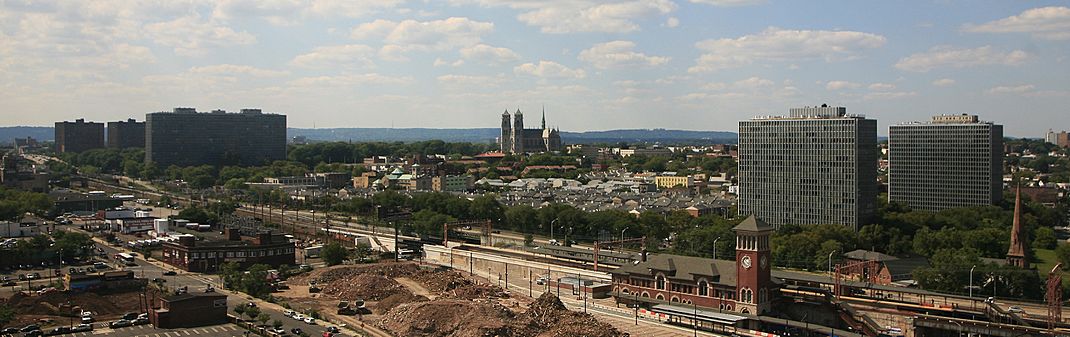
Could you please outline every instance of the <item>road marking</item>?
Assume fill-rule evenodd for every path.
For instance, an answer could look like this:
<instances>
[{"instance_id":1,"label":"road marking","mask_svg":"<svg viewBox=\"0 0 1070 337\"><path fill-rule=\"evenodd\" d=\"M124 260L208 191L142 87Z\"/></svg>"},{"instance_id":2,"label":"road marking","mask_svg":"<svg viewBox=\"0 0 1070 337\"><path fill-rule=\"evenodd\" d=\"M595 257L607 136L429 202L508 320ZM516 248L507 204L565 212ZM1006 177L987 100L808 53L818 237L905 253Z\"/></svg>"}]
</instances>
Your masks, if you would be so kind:
<instances>
[{"instance_id":1,"label":"road marking","mask_svg":"<svg viewBox=\"0 0 1070 337\"><path fill-rule=\"evenodd\" d=\"M187 330L182 330L182 332L186 334L188 337L190 334L188 330Z\"/></svg>"},{"instance_id":2,"label":"road marking","mask_svg":"<svg viewBox=\"0 0 1070 337\"><path fill-rule=\"evenodd\" d=\"M210 329L214 332L218 332L216 333L220 332L216 327L213 327Z\"/></svg>"}]
</instances>

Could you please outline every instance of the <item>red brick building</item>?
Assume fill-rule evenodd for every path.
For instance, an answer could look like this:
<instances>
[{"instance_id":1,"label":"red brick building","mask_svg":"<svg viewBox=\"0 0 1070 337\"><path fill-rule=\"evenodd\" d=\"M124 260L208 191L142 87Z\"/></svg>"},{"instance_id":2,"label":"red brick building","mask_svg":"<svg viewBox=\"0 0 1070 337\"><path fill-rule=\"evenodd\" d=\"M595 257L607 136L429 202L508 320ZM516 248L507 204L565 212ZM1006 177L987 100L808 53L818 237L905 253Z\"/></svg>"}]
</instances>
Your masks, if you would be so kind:
<instances>
[{"instance_id":1,"label":"red brick building","mask_svg":"<svg viewBox=\"0 0 1070 337\"><path fill-rule=\"evenodd\" d=\"M162 261L183 270L194 272L210 272L218 270L221 265L228 262L235 262L245 268L255 264L265 264L275 267L285 264L295 265L295 244L280 234L276 234L270 231L254 232L244 238L238 229L226 228L225 233L228 239L221 241L196 241L194 237L182 237L176 242L168 242L163 244Z\"/></svg>"},{"instance_id":2,"label":"red brick building","mask_svg":"<svg viewBox=\"0 0 1070 337\"><path fill-rule=\"evenodd\" d=\"M160 298L150 311L149 317L152 324L158 328L187 328L228 323L227 314L227 296L219 293L185 293Z\"/></svg>"},{"instance_id":3,"label":"red brick building","mask_svg":"<svg viewBox=\"0 0 1070 337\"><path fill-rule=\"evenodd\" d=\"M715 308L724 311L756 315L767 312L778 288L770 276L770 253L769 238L773 231L773 227L752 216L735 227L737 245L735 261L665 254L652 255L638 263L625 265L613 271L614 294L622 301L631 301L637 293L646 302L659 302L692 304L706 308Z\"/></svg>"}]
</instances>

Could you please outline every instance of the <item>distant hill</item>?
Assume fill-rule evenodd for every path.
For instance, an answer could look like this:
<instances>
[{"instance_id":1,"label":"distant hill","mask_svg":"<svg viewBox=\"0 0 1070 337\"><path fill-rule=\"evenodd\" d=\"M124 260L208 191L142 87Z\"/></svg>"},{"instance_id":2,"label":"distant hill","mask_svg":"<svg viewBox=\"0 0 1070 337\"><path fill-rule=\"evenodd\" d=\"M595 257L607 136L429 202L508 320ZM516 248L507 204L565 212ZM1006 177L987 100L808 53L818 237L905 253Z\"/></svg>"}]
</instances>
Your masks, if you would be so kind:
<instances>
[{"instance_id":1,"label":"distant hill","mask_svg":"<svg viewBox=\"0 0 1070 337\"><path fill-rule=\"evenodd\" d=\"M31 137L39 141L50 141L54 140L54 127L14 126L12 127L0 127L0 144L11 144L15 138L22 138Z\"/></svg>"},{"instance_id":2,"label":"distant hill","mask_svg":"<svg viewBox=\"0 0 1070 337\"><path fill-rule=\"evenodd\" d=\"M312 141L344 141L363 142L368 141L405 142L431 140L441 140L449 142L494 142L501 129L493 128L450 129L414 128L355 128L309 129L289 128L288 137L303 136ZM620 130L577 132L562 132L562 139L566 144L585 143L648 142L675 143L737 143L737 134L733 132L717 131L699 131L652 129L628 129Z\"/></svg>"}]
</instances>

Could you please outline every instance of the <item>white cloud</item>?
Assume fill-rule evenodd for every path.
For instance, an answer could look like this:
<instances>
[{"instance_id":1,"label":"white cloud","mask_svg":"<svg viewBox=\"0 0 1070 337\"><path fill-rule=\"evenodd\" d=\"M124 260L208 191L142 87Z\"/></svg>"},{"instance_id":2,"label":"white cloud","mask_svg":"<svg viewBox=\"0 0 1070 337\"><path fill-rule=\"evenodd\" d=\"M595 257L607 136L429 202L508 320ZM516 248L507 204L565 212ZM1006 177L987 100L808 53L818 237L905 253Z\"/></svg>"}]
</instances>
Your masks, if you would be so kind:
<instances>
[{"instance_id":1,"label":"white cloud","mask_svg":"<svg viewBox=\"0 0 1070 337\"><path fill-rule=\"evenodd\" d=\"M649 17L669 14L677 8L676 4L669 0L613 0L605 1L583 0L557 0L543 1L521 0L451 0L455 4L466 4L473 3L486 7L506 7L521 11L516 19L529 25L539 27L541 32L558 34L562 33L591 32L623 33L639 30L640 26L637 21Z\"/></svg>"},{"instance_id":2,"label":"white cloud","mask_svg":"<svg viewBox=\"0 0 1070 337\"><path fill-rule=\"evenodd\" d=\"M404 54L407 50L405 47L397 45L383 45L378 52L379 58L385 60L395 62L404 62L410 59Z\"/></svg>"},{"instance_id":3,"label":"white cloud","mask_svg":"<svg viewBox=\"0 0 1070 337\"><path fill-rule=\"evenodd\" d=\"M1070 8L1064 7L1044 7L1025 10L1020 14L978 25L970 24L963 26L962 30L967 32L984 33L1027 33L1037 38L1051 40L1061 40L1070 39Z\"/></svg>"},{"instance_id":4,"label":"white cloud","mask_svg":"<svg viewBox=\"0 0 1070 337\"><path fill-rule=\"evenodd\" d=\"M194 67L190 69L190 73L213 75L246 75L254 77L273 77L284 76L288 74L288 72L275 70L263 69L245 65L221 64L217 65Z\"/></svg>"},{"instance_id":5,"label":"white cloud","mask_svg":"<svg viewBox=\"0 0 1070 337\"><path fill-rule=\"evenodd\" d=\"M1026 85L1008 86L999 86L991 88L987 92L990 94L1020 94L1030 92L1034 90L1035 86L1030 84L1024 84Z\"/></svg>"},{"instance_id":6,"label":"white cloud","mask_svg":"<svg viewBox=\"0 0 1070 337\"><path fill-rule=\"evenodd\" d=\"M456 86L469 88L474 87L496 86L505 82L507 80L500 76L497 77L485 76L459 75L455 74L440 75L435 79L439 82L446 85Z\"/></svg>"},{"instance_id":7,"label":"white cloud","mask_svg":"<svg viewBox=\"0 0 1070 337\"><path fill-rule=\"evenodd\" d=\"M393 77L375 73L370 73L366 74L349 74L333 76L315 76L299 78L288 82L289 85L295 87L335 87L356 86L374 84L405 84L413 81L412 77Z\"/></svg>"},{"instance_id":8,"label":"white cloud","mask_svg":"<svg viewBox=\"0 0 1070 337\"><path fill-rule=\"evenodd\" d=\"M959 49L948 46L936 46L925 52L913 54L899 60L894 66L898 69L915 72L926 72L939 68L959 68L984 65L1018 65L1023 63L1029 56L1026 52L1019 50L1007 52L997 51L991 45L972 49Z\"/></svg>"},{"instance_id":9,"label":"white cloud","mask_svg":"<svg viewBox=\"0 0 1070 337\"><path fill-rule=\"evenodd\" d=\"M935 86L941 87L945 87L950 86L955 84L956 82L954 79L944 78L940 79L938 79L933 81L931 84Z\"/></svg>"},{"instance_id":10,"label":"white cloud","mask_svg":"<svg viewBox=\"0 0 1070 337\"><path fill-rule=\"evenodd\" d=\"M680 23L678 18L674 17L669 17L663 25L664 26L669 28L673 28L678 27Z\"/></svg>"},{"instance_id":11,"label":"white cloud","mask_svg":"<svg viewBox=\"0 0 1070 337\"><path fill-rule=\"evenodd\" d=\"M355 39L381 41L385 44L379 50L380 58L391 61L408 61L407 53L413 51L441 51L478 45L483 36L492 32L494 27L493 23L475 21L462 17L451 17L443 20L424 21L406 20L398 22L379 19L372 22L361 24L352 29L350 36Z\"/></svg>"},{"instance_id":12,"label":"white cloud","mask_svg":"<svg viewBox=\"0 0 1070 337\"><path fill-rule=\"evenodd\" d=\"M765 0L690 0L690 2L694 3L711 5L728 7L731 6L744 6L755 5L765 3Z\"/></svg>"},{"instance_id":13,"label":"white cloud","mask_svg":"<svg viewBox=\"0 0 1070 337\"><path fill-rule=\"evenodd\" d=\"M216 19L227 20L239 17L258 17L276 25L295 25L310 17L334 17L357 18L377 13L394 8L404 1L398 0L356 1L330 0L219 0L212 12L212 17Z\"/></svg>"},{"instance_id":14,"label":"white cloud","mask_svg":"<svg viewBox=\"0 0 1070 337\"><path fill-rule=\"evenodd\" d=\"M757 34L744 36L734 39L730 38L700 41L694 45L704 52L696 61L695 65L687 70L692 73L713 71L743 66L754 62L771 61L795 61L801 59L822 59L828 62L857 58L862 50L878 48L885 44L886 38L875 34L851 31L830 31L788 30L771 27Z\"/></svg>"},{"instance_id":15,"label":"white cloud","mask_svg":"<svg viewBox=\"0 0 1070 337\"><path fill-rule=\"evenodd\" d=\"M669 61L670 57L654 56L649 56L645 54L634 51L635 42L619 40L596 44L590 48L580 52L578 59L588 62L600 69L623 68L631 68L649 66L656 66L664 64Z\"/></svg>"},{"instance_id":16,"label":"white cloud","mask_svg":"<svg viewBox=\"0 0 1070 337\"><path fill-rule=\"evenodd\" d=\"M586 77L586 72L582 69L571 69L558 63L550 61L540 60L538 64L531 63L527 63L514 67L514 73L530 75L545 78L573 78L578 79Z\"/></svg>"},{"instance_id":17,"label":"white cloud","mask_svg":"<svg viewBox=\"0 0 1070 337\"><path fill-rule=\"evenodd\" d=\"M756 88L772 86L774 82L770 80L757 77L751 77L746 79L734 82L733 85L738 88L748 88L752 89Z\"/></svg>"},{"instance_id":18,"label":"white cloud","mask_svg":"<svg viewBox=\"0 0 1070 337\"><path fill-rule=\"evenodd\" d=\"M323 46L314 48L312 51L296 56L291 62L291 64L302 67L315 68L353 67L369 67L373 65L372 57L375 53L375 49L369 46L358 44L351 44L349 45Z\"/></svg>"},{"instance_id":19,"label":"white cloud","mask_svg":"<svg viewBox=\"0 0 1070 337\"><path fill-rule=\"evenodd\" d=\"M473 46L467 47L460 49L460 54L464 59L477 60L492 64L499 64L517 61L520 57L514 51L508 48L500 47L495 47L484 44L478 44Z\"/></svg>"},{"instance_id":20,"label":"white cloud","mask_svg":"<svg viewBox=\"0 0 1070 337\"><path fill-rule=\"evenodd\" d=\"M835 80L827 82L825 86L827 90L835 91L847 89L854 89L859 88L862 84L847 81Z\"/></svg>"},{"instance_id":21,"label":"white cloud","mask_svg":"<svg viewBox=\"0 0 1070 337\"><path fill-rule=\"evenodd\" d=\"M174 48L175 53L186 56L200 56L206 54L213 49L227 47L235 45L248 45L256 42L256 37L247 32L237 32L229 27L202 20L196 16L185 16L170 21L150 24L143 27L145 32L155 43Z\"/></svg>"},{"instance_id":22,"label":"white cloud","mask_svg":"<svg viewBox=\"0 0 1070 337\"><path fill-rule=\"evenodd\" d=\"M883 92L876 92L868 93L863 96L863 99L868 100L898 99L900 98L916 96L918 94L912 91L910 92L891 92L885 91Z\"/></svg>"},{"instance_id":23,"label":"white cloud","mask_svg":"<svg viewBox=\"0 0 1070 337\"><path fill-rule=\"evenodd\" d=\"M888 83L873 83L868 86L869 90L876 91L890 91L895 89L898 87L894 84Z\"/></svg>"}]
</instances>

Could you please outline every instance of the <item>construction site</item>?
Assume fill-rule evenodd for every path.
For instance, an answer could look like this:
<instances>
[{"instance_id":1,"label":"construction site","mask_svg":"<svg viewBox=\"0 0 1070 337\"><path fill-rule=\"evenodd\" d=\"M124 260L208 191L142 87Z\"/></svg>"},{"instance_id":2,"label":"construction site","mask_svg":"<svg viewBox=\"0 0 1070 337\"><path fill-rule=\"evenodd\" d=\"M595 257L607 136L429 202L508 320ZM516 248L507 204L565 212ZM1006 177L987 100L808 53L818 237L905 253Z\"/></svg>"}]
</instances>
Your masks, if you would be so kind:
<instances>
[{"instance_id":1,"label":"construction site","mask_svg":"<svg viewBox=\"0 0 1070 337\"><path fill-rule=\"evenodd\" d=\"M99 294L92 292L70 292L51 289L38 292L16 292L10 298L0 299L0 306L11 308L18 314L6 326L24 326L30 324L41 324L45 326L50 324L63 325L68 325L72 322L79 323L80 316L82 311L90 311L96 321L108 321L118 319L127 313L143 311L146 304L155 296L159 296L151 286L145 291L122 292L106 294Z\"/></svg>"},{"instance_id":2,"label":"construction site","mask_svg":"<svg viewBox=\"0 0 1070 337\"><path fill-rule=\"evenodd\" d=\"M388 334L398 336L574 336L611 337L628 335L588 314L568 310L557 297L549 293L537 298L508 292L497 286L449 269L410 262L389 262L376 264L338 266L322 269L291 279L291 289L277 295L300 313L314 310L337 321L341 321L354 326L372 327Z\"/></svg>"}]
</instances>

